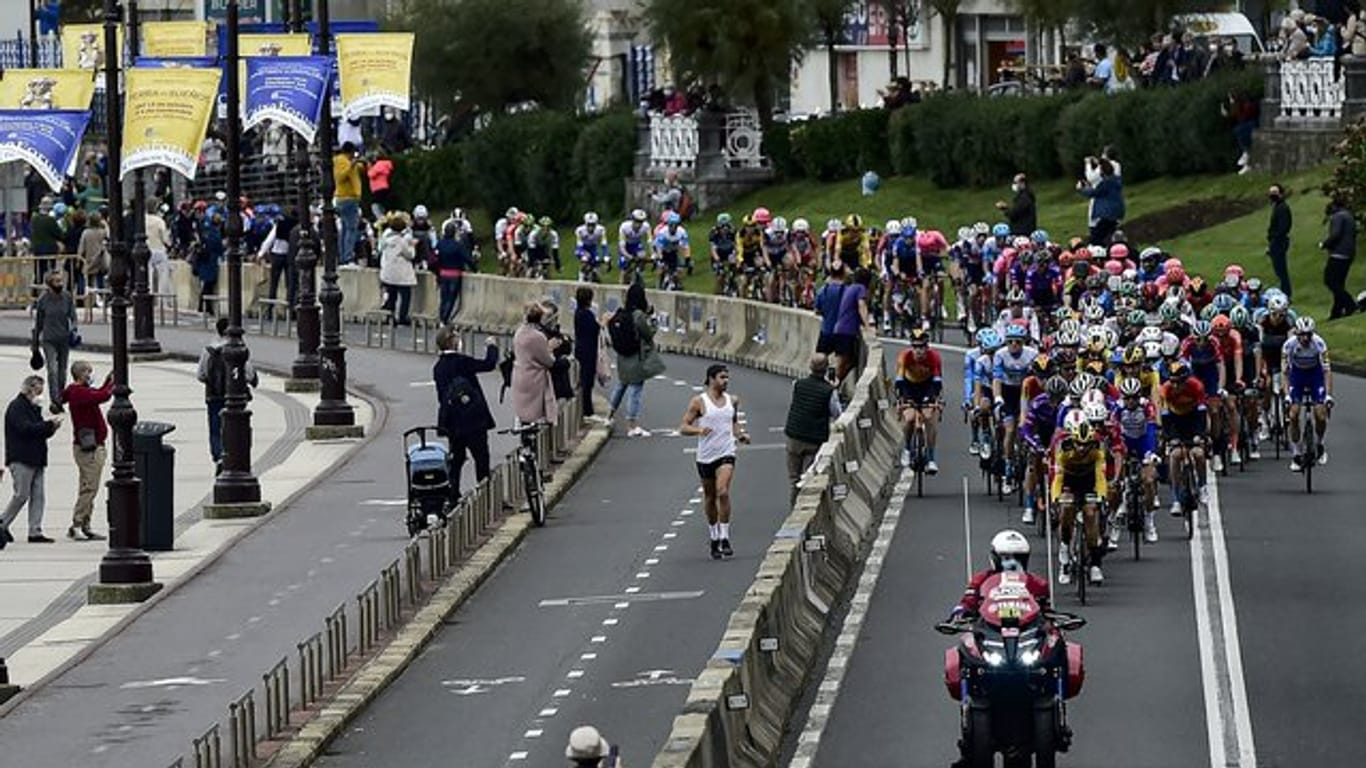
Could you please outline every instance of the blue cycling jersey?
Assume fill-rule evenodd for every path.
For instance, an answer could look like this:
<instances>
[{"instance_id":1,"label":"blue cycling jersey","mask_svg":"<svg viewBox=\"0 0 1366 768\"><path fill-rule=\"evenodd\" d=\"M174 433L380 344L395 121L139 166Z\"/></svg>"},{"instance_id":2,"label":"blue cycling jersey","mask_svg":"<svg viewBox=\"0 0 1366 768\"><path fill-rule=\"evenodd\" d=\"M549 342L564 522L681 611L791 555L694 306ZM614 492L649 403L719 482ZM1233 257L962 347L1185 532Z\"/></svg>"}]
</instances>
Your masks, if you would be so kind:
<instances>
[{"instance_id":1,"label":"blue cycling jersey","mask_svg":"<svg viewBox=\"0 0 1366 768\"><path fill-rule=\"evenodd\" d=\"M993 371L992 375L994 380L1000 380L1003 386L1016 387L1022 387L1023 383L1029 372L1030 367L1039 354L1037 349L1025 345L1018 355L1011 352L1007 346L996 351L992 361Z\"/></svg>"},{"instance_id":2,"label":"blue cycling jersey","mask_svg":"<svg viewBox=\"0 0 1366 768\"><path fill-rule=\"evenodd\" d=\"M964 383L963 398L964 402L971 402L978 388L989 388L993 380L993 363L992 356L983 352L978 348L972 348L966 352L964 362Z\"/></svg>"}]
</instances>

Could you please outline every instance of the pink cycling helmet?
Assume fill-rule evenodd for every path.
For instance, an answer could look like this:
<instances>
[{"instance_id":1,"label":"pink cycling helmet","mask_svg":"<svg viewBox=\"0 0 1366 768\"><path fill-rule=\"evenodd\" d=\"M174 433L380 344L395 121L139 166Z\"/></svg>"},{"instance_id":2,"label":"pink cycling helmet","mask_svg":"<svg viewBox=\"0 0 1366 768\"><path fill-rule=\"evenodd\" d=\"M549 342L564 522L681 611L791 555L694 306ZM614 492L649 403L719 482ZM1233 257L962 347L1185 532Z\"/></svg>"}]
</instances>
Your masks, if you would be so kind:
<instances>
[{"instance_id":1,"label":"pink cycling helmet","mask_svg":"<svg viewBox=\"0 0 1366 768\"><path fill-rule=\"evenodd\" d=\"M754 222L758 224L766 225L772 221L772 213L766 207L758 207L753 212L751 217Z\"/></svg>"}]
</instances>

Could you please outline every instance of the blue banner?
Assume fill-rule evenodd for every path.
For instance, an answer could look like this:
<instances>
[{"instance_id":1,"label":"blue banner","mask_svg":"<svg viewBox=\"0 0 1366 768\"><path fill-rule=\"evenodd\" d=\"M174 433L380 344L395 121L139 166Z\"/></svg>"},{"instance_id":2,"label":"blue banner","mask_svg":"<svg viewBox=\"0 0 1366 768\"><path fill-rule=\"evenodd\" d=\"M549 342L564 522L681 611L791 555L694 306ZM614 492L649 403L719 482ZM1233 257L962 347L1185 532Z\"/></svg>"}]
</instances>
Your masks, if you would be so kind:
<instances>
[{"instance_id":1,"label":"blue banner","mask_svg":"<svg viewBox=\"0 0 1366 768\"><path fill-rule=\"evenodd\" d=\"M246 60L246 72L244 128L250 129L267 120L274 120L295 131L308 143L312 143L321 118L323 99L331 93L328 87L332 69L330 57L312 56L279 56L275 57L254 57Z\"/></svg>"},{"instance_id":2,"label":"blue banner","mask_svg":"<svg viewBox=\"0 0 1366 768\"><path fill-rule=\"evenodd\" d=\"M197 57L163 57L159 58L140 56L135 59L134 66L145 68L213 68L218 66L217 59L211 56Z\"/></svg>"},{"instance_id":3,"label":"blue banner","mask_svg":"<svg viewBox=\"0 0 1366 768\"><path fill-rule=\"evenodd\" d=\"M88 110L0 110L0 163L22 160L35 170L47 183L54 192L59 191L66 176L74 174L80 152L81 142L90 119Z\"/></svg>"}]
</instances>

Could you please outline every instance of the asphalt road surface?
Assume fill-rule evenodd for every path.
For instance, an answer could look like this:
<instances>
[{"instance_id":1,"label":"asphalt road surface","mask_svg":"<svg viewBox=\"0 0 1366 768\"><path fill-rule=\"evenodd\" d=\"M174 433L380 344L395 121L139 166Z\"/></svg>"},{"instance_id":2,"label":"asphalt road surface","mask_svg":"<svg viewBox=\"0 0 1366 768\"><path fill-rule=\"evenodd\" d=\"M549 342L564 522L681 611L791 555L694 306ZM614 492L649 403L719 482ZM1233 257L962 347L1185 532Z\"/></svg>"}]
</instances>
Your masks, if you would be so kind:
<instances>
[{"instance_id":1,"label":"asphalt road surface","mask_svg":"<svg viewBox=\"0 0 1366 768\"><path fill-rule=\"evenodd\" d=\"M1067 709L1077 738L1062 765L1113 768L1358 765L1366 737L1359 726L1358 690L1366 675L1366 658L1352 647L1366 621L1360 607L1366 590L1355 571L1362 550L1361 493L1366 487L1361 468L1366 387L1359 379L1337 378L1338 404L1327 440L1333 461L1314 475L1315 493L1306 497L1302 478L1266 453L1261 461L1217 481L1218 517L1200 531L1194 545L1179 537L1180 527L1163 510L1158 515L1162 542L1143 548L1143 560L1134 563L1127 543L1105 560L1106 584L1088 592L1088 605L1080 608L1070 588L1058 587L1058 606L1084 614L1090 624L1072 637L1084 645L1087 675L1084 692ZM908 499L813 765L946 766L957 756L958 708L943 689L943 652L953 641L932 631L960 596L966 570L962 477L969 477L973 568L984 568L990 536L1005 526L1018 527L1034 540L1031 569L1043 571L1044 546L1032 529L1018 525L1018 509L987 497L974 459L966 454L966 430L956 409L961 391L961 353L945 353L949 408L939 442L940 475L927 481L925 499Z\"/></svg>"},{"instance_id":2,"label":"asphalt road surface","mask_svg":"<svg viewBox=\"0 0 1366 768\"><path fill-rule=\"evenodd\" d=\"M658 431L649 439L613 438L584 476L554 510L546 529L534 531L515 556L461 608L420 656L352 725L318 764L331 768L371 766L561 766L570 729L591 722L622 747L627 765L647 765L662 744L697 672L704 666L788 508L782 428L788 402L789 379L740 369L733 371L731 391L740 396L754 444L741 450L734 488L734 559L717 562L709 558L706 530L690 438L659 436L678 425L694 387L702 383L704 360L671 358L666 378L646 385L644 424Z\"/></svg>"}]
</instances>

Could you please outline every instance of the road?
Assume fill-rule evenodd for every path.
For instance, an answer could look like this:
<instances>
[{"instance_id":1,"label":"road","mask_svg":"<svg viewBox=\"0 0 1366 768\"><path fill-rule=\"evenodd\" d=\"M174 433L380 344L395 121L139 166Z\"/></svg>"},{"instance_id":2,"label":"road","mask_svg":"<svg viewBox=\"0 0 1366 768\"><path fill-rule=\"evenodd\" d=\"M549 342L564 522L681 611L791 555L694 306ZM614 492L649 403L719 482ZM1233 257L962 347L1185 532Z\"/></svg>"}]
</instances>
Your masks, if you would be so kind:
<instances>
[{"instance_id":1,"label":"road","mask_svg":"<svg viewBox=\"0 0 1366 768\"><path fill-rule=\"evenodd\" d=\"M1080 611L1090 623L1073 637L1084 644L1087 675L1084 692L1067 710L1077 738L1063 765L1144 768L1171 766L1283 766L1359 764L1366 737L1357 725L1356 689L1366 676L1366 661L1360 653L1336 651L1339 638L1348 646L1366 622L1359 606L1366 590L1353 572L1361 545L1360 494L1366 489L1357 460L1365 446L1366 411L1339 406L1327 440L1334 462L1315 475L1315 494L1306 498L1301 478L1270 457L1218 481L1219 519L1201 531L1195 547L1178 537L1179 528L1165 512L1158 513L1162 542L1144 549L1142 562L1134 562L1126 546L1106 559L1106 585L1090 592L1087 607L1077 606L1074 593L1058 590L1060 608ZM957 707L943 689L943 650L951 643L931 629L959 598L965 573L962 479L969 476L974 568L984 567L989 539L1001 527L1018 526L1017 511L984 496L975 461L966 454L966 431L954 412L940 434L940 475L927 481L926 498L907 500L813 765L947 766L956 756ZM1366 383L1338 377L1338 403L1366 403ZM961 387L961 354L946 353L947 390L956 406ZM1035 541L1031 564L1042 571L1043 543L1022 527Z\"/></svg>"},{"instance_id":2,"label":"road","mask_svg":"<svg viewBox=\"0 0 1366 768\"><path fill-rule=\"evenodd\" d=\"M0 721L5 766L86 766L90 768L143 768L170 764L214 721L226 721L226 703L261 681L261 675L283 656L295 657L295 643L322 629L323 617L358 591L400 553L407 540L400 510L389 503L405 496L399 439L403 428L432 421L435 400L428 382L433 356L353 347L348 353L351 384L367 388L382 404L375 426L380 432L325 480L296 499L290 507L236 543L220 559ZM287 371L295 355L295 341L249 336L252 356L260 364ZM158 336L166 350L196 354L209 339L197 330L158 328ZM21 338L30 321L9 316L0 321L0 333ZM137 399L137 367L133 367L133 401L143 419L156 417L156 404ZM94 325L82 328L89 344L107 343L108 326ZM499 458L513 447L504 436L493 436L493 453ZM494 405L500 423L511 422L507 409ZM483 381L487 392L497 391L492 373Z\"/></svg>"},{"instance_id":3,"label":"road","mask_svg":"<svg viewBox=\"0 0 1366 768\"><path fill-rule=\"evenodd\" d=\"M755 444L741 450L735 485L734 560L717 562L709 558L699 487L688 438L612 439L586 474L556 508L546 530L534 532L515 555L448 623L414 663L358 718L318 764L328 768L386 766L561 766L569 730L582 723L596 723L610 739L621 739L627 764L646 765L662 744L696 674L715 649L727 619L753 578L765 548L788 511L782 429L790 380L747 370L734 370L730 389L741 397ZM706 365L702 360L670 358L667 379L647 385L644 423L661 431L676 427Z\"/></svg>"}]
</instances>

